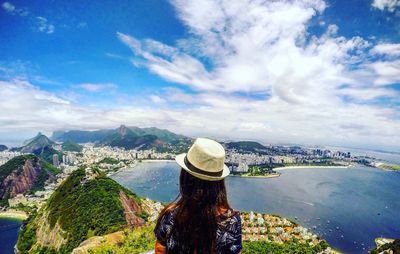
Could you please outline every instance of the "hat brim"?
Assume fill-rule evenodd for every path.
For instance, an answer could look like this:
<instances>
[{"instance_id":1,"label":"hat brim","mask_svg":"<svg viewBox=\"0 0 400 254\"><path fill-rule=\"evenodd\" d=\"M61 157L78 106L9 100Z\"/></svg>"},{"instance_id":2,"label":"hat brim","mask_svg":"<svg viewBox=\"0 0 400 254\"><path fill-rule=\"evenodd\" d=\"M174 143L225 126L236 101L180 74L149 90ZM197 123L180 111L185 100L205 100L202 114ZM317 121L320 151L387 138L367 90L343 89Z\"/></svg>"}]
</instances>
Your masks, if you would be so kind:
<instances>
[{"instance_id":1,"label":"hat brim","mask_svg":"<svg viewBox=\"0 0 400 254\"><path fill-rule=\"evenodd\" d=\"M186 156L186 153L184 153L176 156L175 160L179 166L189 173L195 177L199 178L203 180L210 181L216 181L221 180L228 176L230 173L230 171L228 167L224 164L223 171L221 176L211 176L205 175L195 172L191 171L186 165L184 161Z\"/></svg>"}]
</instances>

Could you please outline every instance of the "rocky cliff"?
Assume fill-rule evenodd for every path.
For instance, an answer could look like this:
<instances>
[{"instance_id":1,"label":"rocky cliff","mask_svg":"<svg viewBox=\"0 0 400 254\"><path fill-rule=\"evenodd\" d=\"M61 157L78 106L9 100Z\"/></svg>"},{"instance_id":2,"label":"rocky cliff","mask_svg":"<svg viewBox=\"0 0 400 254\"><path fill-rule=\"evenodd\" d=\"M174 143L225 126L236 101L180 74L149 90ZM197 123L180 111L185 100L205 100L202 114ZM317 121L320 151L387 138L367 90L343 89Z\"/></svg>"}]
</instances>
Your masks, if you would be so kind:
<instances>
[{"instance_id":1,"label":"rocky cliff","mask_svg":"<svg viewBox=\"0 0 400 254\"><path fill-rule=\"evenodd\" d=\"M20 194L43 189L45 181L50 180L50 181L55 179L55 175L59 173L59 170L51 166L51 165L34 155L22 155L24 156L19 156L12 159L0 167L0 198L4 207L7 203L7 199L12 198Z\"/></svg>"}]
</instances>

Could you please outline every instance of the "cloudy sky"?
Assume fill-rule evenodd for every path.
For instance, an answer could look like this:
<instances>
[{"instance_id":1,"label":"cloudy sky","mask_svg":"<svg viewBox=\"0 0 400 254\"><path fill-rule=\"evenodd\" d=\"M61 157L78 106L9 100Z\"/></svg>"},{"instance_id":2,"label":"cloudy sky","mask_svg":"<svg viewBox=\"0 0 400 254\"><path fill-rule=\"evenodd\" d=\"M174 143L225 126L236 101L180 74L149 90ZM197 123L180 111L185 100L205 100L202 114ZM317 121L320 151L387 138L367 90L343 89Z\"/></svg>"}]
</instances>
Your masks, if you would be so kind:
<instances>
[{"instance_id":1,"label":"cloudy sky","mask_svg":"<svg viewBox=\"0 0 400 254\"><path fill-rule=\"evenodd\" d=\"M245 139L277 144L339 145L400 151L400 0L280 0L215 0L189 1L181 0L161 1L157 0L79 1L9 1L1 2L0 14L0 143L17 143L41 131L48 134L58 129L83 129L116 128L121 124L143 127L155 126L191 136L205 136L224 139Z\"/></svg>"}]
</instances>

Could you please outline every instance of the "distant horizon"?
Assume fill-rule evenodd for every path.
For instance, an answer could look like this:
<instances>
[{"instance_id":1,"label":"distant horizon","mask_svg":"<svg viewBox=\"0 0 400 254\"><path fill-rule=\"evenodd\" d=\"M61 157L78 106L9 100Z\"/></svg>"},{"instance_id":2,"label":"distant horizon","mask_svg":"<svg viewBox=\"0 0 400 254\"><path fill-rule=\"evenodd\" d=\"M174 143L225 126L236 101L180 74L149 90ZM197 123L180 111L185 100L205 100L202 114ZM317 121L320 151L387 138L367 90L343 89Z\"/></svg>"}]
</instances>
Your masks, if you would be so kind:
<instances>
[{"instance_id":1,"label":"distant horizon","mask_svg":"<svg viewBox=\"0 0 400 254\"><path fill-rule=\"evenodd\" d=\"M355 1L336 0L262 1L213 0L195 1L176 0L160 1L123 0L90 2L74 1L33 1L1 0L0 6L0 140L13 143L20 142L38 132L49 133L59 129L104 129L116 126L122 122L129 126L155 126L188 136L207 136L221 139L250 140L272 144L314 144L400 151L400 2L396 0L377 0Z\"/></svg>"},{"instance_id":2,"label":"distant horizon","mask_svg":"<svg viewBox=\"0 0 400 254\"><path fill-rule=\"evenodd\" d=\"M162 130L166 130L178 135L182 135L186 137L194 139L198 137L203 137L212 138L220 142L232 142L247 141L256 142L266 146L270 145L275 146L297 146L309 148L322 148L327 149L331 147L343 149L352 149L356 150L365 151L385 153L396 154L400 154L400 152L395 150L384 150L376 148L343 146L328 144L312 144L290 143L270 143L257 139L235 139L226 137L226 138L221 137L209 136L205 135L199 136L191 136L169 130L165 128L160 128L155 126L143 127L122 124L114 128L86 129L58 129L54 131L50 132L44 132L40 131L33 135L26 138L13 141L9 142L5 141L4 143L0 138L0 145L5 145L10 148L13 147L19 147L23 145L27 141L35 137L40 133L46 136L51 139L52 135L56 132L61 131L87 131L110 130L115 130L123 125L129 128L137 127L138 128L156 128Z\"/></svg>"}]
</instances>

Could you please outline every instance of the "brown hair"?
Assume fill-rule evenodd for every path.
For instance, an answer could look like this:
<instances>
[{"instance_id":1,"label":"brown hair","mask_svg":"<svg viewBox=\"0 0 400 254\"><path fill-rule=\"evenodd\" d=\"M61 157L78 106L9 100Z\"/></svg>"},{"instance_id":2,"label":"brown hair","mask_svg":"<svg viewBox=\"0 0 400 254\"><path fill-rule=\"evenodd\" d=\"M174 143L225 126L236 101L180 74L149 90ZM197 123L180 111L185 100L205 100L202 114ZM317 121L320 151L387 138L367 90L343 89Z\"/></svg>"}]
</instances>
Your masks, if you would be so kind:
<instances>
[{"instance_id":1,"label":"brown hair","mask_svg":"<svg viewBox=\"0 0 400 254\"><path fill-rule=\"evenodd\" d=\"M219 209L230 209L227 196L224 180L214 181L208 181L202 180L193 176L182 169L180 176L180 192L175 201L166 206L159 216L156 227L159 228L162 218L174 209L174 224L171 231L166 240L173 234L178 245L175 253L186 254L193 254L194 252L198 254L211 254L216 253L216 234L218 225L219 213Z\"/></svg>"}]
</instances>

